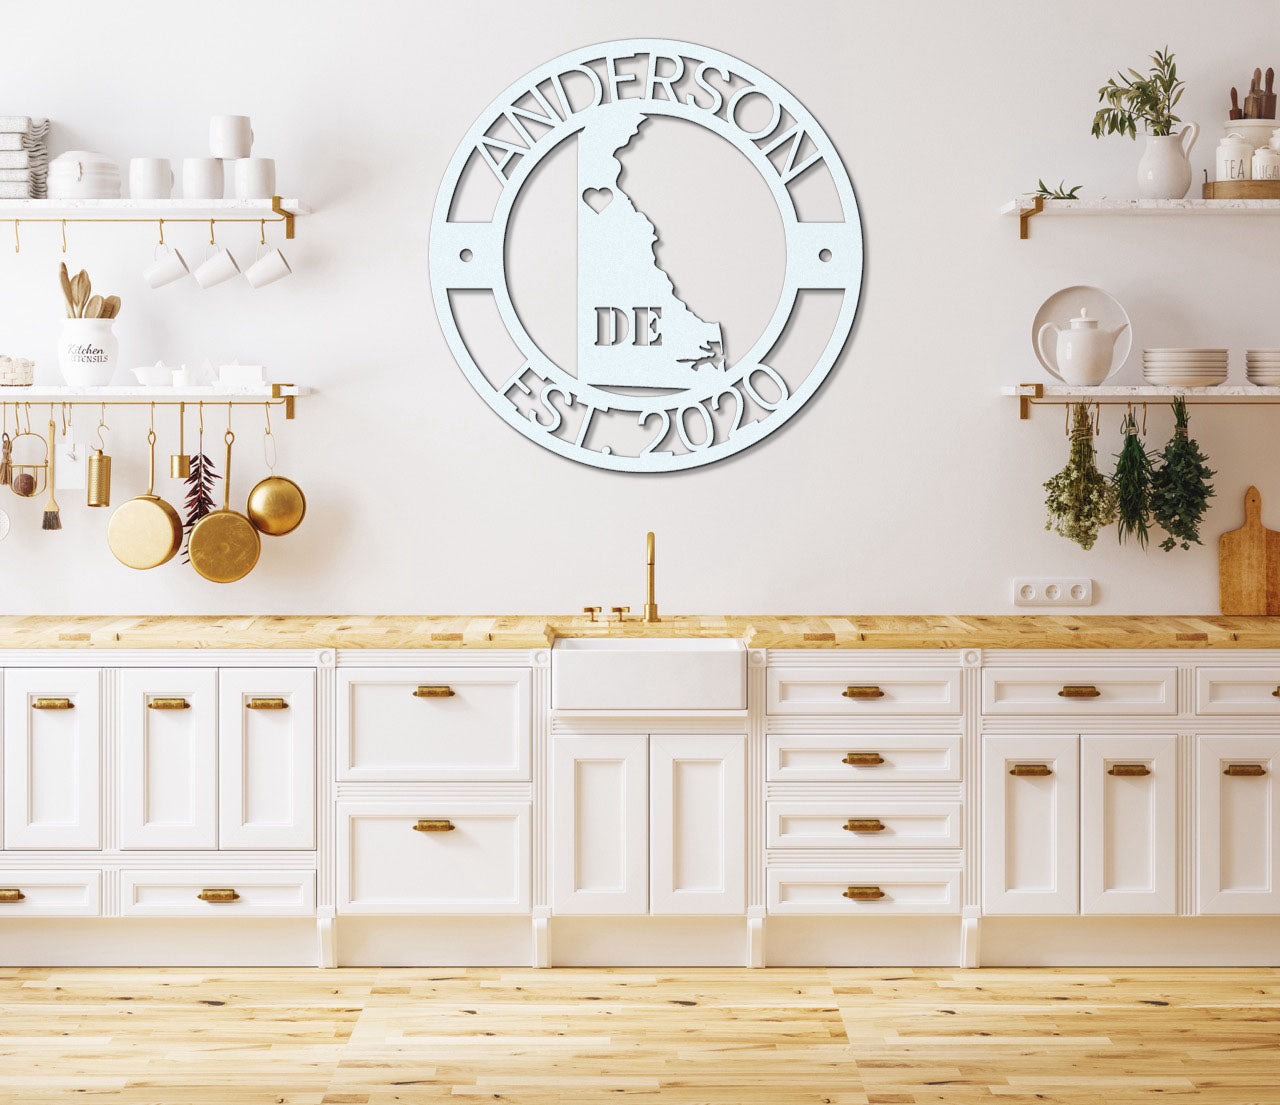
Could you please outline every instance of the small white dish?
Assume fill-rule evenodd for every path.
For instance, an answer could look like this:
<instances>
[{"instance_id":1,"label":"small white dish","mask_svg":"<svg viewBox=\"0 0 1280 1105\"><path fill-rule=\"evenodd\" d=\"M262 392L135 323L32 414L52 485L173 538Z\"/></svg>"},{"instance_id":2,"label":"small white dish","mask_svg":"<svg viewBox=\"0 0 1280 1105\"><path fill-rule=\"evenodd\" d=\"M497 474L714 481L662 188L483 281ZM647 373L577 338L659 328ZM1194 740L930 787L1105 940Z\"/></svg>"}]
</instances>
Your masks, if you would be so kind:
<instances>
[{"instance_id":1,"label":"small white dish","mask_svg":"<svg viewBox=\"0 0 1280 1105\"><path fill-rule=\"evenodd\" d=\"M133 369L133 373L142 386L151 387L169 386L171 382L171 370L161 362L157 362L154 366L143 366Z\"/></svg>"}]
</instances>

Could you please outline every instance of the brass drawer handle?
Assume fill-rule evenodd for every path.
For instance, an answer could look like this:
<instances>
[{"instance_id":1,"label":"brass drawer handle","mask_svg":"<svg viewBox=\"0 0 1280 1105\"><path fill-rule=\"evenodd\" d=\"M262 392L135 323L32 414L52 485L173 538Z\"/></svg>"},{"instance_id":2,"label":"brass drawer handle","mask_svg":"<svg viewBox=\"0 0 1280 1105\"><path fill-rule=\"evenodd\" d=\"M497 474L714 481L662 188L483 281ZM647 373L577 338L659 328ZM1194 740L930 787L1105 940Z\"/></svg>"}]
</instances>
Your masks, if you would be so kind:
<instances>
[{"instance_id":1,"label":"brass drawer handle","mask_svg":"<svg viewBox=\"0 0 1280 1105\"><path fill-rule=\"evenodd\" d=\"M841 694L845 698L862 700L877 699L884 697L884 691L877 685L849 685Z\"/></svg>"},{"instance_id":2,"label":"brass drawer handle","mask_svg":"<svg viewBox=\"0 0 1280 1105\"><path fill-rule=\"evenodd\" d=\"M886 898L884 891L878 886L849 886L841 895L854 901L871 901Z\"/></svg>"},{"instance_id":3,"label":"brass drawer handle","mask_svg":"<svg viewBox=\"0 0 1280 1105\"><path fill-rule=\"evenodd\" d=\"M455 826L449 819L419 819L413 827L413 830L419 832L446 832L455 830Z\"/></svg>"},{"instance_id":4,"label":"brass drawer handle","mask_svg":"<svg viewBox=\"0 0 1280 1105\"><path fill-rule=\"evenodd\" d=\"M420 685L412 692L414 697L423 698L443 698L452 697L456 694L453 689L447 685L443 686L437 685Z\"/></svg>"},{"instance_id":5,"label":"brass drawer handle","mask_svg":"<svg viewBox=\"0 0 1280 1105\"><path fill-rule=\"evenodd\" d=\"M1153 774L1147 764L1137 763L1117 763L1110 766L1107 772L1108 776L1121 777L1144 777Z\"/></svg>"},{"instance_id":6,"label":"brass drawer handle","mask_svg":"<svg viewBox=\"0 0 1280 1105\"><path fill-rule=\"evenodd\" d=\"M1227 776L1238 777L1257 777L1266 775L1266 770L1264 766L1260 764L1229 764L1222 774Z\"/></svg>"},{"instance_id":7,"label":"brass drawer handle","mask_svg":"<svg viewBox=\"0 0 1280 1105\"><path fill-rule=\"evenodd\" d=\"M19 888L0 888L0 903L18 903L25 900L25 895Z\"/></svg>"},{"instance_id":8,"label":"brass drawer handle","mask_svg":"<svg viewBox=\"0 0 1280 1105\"><path fill-rule=\"evenodd\" d=\"M1046 777L1052 775L1052 769L1046 764L1015 764L1009 771L1010 776L1023 777Z\"/></svg>"},{"instance_id":9,"label":"brass drawer handle","mask_svg":"<svg viewBox=\"0 0 1280 1105\"><path fill-rule=\"evenodd\" d=\"M190 704L185 698L177 697L161 697L148 700L147 707L154 710L185 710L190 708Z\"/></svg>"},{"instance_id":10,"label":"brass drawer handle","mask_svg":"<svg viewBox=\"0 0 1280 1105\"><path fill-rule=\"evenodd\" d=\"M250 698L245 704L247 709L258 710L284 710L288 708L288 703L286 699L282 698Z\"/></svg>"},{"instance_id":11,"label":"brass drawer handle","mask_svg":"<svg viewBox=\"0 0 1280 1105\"><path fill-rule=\"evenodd\" d=\"M875 766L885 763L884 758L877 752L848 752L841 761L846 765L855 766Z\"/></svg>"},{"instance_id":12,"label":"brass drawer handle","mask_svg":"<svg viewBox=\"0 0 1280 1105\"><path fill-rule=\"evenodd\" d=\"M1277 686L1276 689L1271 692L1271 695L1274 697L1280 698L1280 686Z\"/></svg>"},{"instance_id":13,"label":"brass drawer handle","mask_svg":"<svg viewBox=\"0 0 1280 1105\"><path fill-rule=\"evenodd\" d=\"M845 831L856 833L875 833L884 831L886 827L882 820L875 818L865 818L857 819L848 819L843 827Z\"/></svg>"},{"instance_id":14,"label":"brass drawer handle","mask_svg":"<svg viewBox=\"0 0 1280 1105\"><path fill-rule=\"evenodd\" d=\"M201 890L197 896L199 900L210 903L231 903L239 900L240 896L234 888L206 888Z\"/></svg>"},{"instance_id":15,"label":"brass drawer handle","mask_svg":"<svg viewBox=\"0 0 1280 1105\"><path fill-rule=\"evenodd\" d=\"M31 703L32 709L43 710L69 710L74 708L74 702L69 698L37 698Z\"/></svg>"},{"instance_id":16,"label":"brass drawer handle","mask_svg":"<svg viewBox=\"0 0 1280 1105\"><path fill-rule=\"evenodd\" d=\"M1092 699L1100 697L1101 693L1095 685L1065 685L1058 693L1059 697L1071 699Z\"/></svg>"}]
</instances>

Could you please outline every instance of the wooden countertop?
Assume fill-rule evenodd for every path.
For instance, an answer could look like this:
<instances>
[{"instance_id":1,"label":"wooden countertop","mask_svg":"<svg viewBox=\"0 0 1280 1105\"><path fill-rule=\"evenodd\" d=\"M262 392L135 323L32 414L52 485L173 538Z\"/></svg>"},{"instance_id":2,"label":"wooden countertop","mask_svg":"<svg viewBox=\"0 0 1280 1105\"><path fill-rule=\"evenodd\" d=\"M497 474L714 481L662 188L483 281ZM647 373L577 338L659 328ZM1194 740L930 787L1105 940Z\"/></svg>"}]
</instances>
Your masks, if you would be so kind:
<instances>
[{"instance_id":1,"label":"wooden countertop","mask_svg":"<svg viewBox=\"0 0 1280 1105\"><path fill-rule=\"evenodd\" d=\"M623 624L590 621L584 616L446 616L62 617L56 616L0 617L0 649L93 648L108 649L185 648L344 648L357 649L498 648L526 649L547 647L558 637L740 637L751 648L1035 648L1280 648L1280 617L1158 616L672 616L655 625L645 625L633 616Z\"/></svg>"}]
</instances>

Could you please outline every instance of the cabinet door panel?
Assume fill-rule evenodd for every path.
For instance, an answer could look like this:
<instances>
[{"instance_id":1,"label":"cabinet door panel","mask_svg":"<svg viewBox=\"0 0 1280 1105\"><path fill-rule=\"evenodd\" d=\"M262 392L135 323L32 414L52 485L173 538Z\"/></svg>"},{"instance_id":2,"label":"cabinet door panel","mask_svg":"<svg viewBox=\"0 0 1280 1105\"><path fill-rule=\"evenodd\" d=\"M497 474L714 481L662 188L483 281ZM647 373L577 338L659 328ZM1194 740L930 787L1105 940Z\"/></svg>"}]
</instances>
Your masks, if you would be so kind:
<instances>
[{"instance_id":1,"label":"cabinet door panel","mask_svg":"<svg viewBox=\"0 0 1280 1105\"><path fill-rule=\"evenodd\" d=\"M1176 827L1177 777L1177 745L1175 737L1132 737L1086 736L1081 739L1081 912L1111 914L1173 914L1176 910L1177 831Z\"/></svg>"},{"instance_id":2,"label":"cabinet door panel","mask_svg":"<svg viewBox=\"0 0 1280 1105\"><path fill-rule=\"evenodd\" d=\"M737 914L745 911L745 738L740 736L663 736L650 737L650 910L656 914Z\"/></svg>"},{"instance_id":3,"label":"cabinet door panel","mask_svg":"<svg viewBox=\"0 0 1280 1105\"><path fill-rule=\"evenodd\" d=\"M1280 914L1280 737L1201 736L1198 740L1198 801L1197 856L1200 913L1213 914Z\"/></svg>"},{"instance_id":4,"label":"cabinet door panel","mask_svg":"<svg viewBox=\"0 0 1280 1105\"><path fill-rule=\"evenodd\" d=\"M209 669L126 669L119 672L119 717L120 845L123 849L214 848L217 844L216 817L217 767L216 673Z\"/></svg>"},{"instance_id":5,"label":"cabinet door panel","mask_svg":"<svg viewBox=\"0 0 1280 1105\"><path fill-rule=\"evenodd\" d=\"M96 849L101 847L100 802L100 673L94 669L10 669L5 673L4 702L5 847L12 849Z\"/></svg>"},{"instance_id":6,"label":"cabinet door panel","mask_svg":"<svg viewBox=\"0 0 1280 1105\"><path fill-rule=\"evenodd\" d=\"M985 911L994 914L1069 914L1077 912L1079 897L1079 828L1078 739L1074 737L986 737L985 744L983 871Z\"/></svg>"},{"instance_id":7,"label":"cabinet door panel","mask_svg":"<svg viewBox=\"0 0 1280 1105\"><path fill-rule=\"evenodd\" d=\"M555 737L552 742L552 901L556 912L582 914L643 914L648 912L648 810L649 739L643 736Z\"/></svg>"},{"instance_id":8,"label":"cabinet door panel","mask_svg":"<svg viewBox=\"0 0 1280 1105\"><path fill-rule=\"evenodd\" d=\"M220 842L223 849L309 849L315 846L315 672L303 669L223 669L220 674Z\"/></svg>"}]
</instances>

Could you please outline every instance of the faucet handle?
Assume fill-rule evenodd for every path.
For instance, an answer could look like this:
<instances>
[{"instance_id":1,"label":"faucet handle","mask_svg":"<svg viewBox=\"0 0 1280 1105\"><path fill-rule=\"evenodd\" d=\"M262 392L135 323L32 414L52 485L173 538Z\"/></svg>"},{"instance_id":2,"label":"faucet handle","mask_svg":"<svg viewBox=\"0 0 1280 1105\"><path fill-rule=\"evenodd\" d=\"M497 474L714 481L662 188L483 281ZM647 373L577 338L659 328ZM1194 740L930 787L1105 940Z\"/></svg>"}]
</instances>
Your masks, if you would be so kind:
<instances>
[{"instance_id":1,"label":"faucet handle","mask_svg":"<svg viewBox=\"0 0 1280 1105\"><path fill-rule=\"evenodd\" d=\"M614 606L610 608L613 614L617 615L619 623L620 623L624 620L623 615L631 612L629 606Z\"/></svg>"},{"instance_id":2,"label":"faucet handle","mask_svg":"<svg viewBox=\"0 0 1280 1105\"><path fill-rule=\"evenodd\" d=\"M602 612L602 606L583 606L582 611L590 616L590 620L592 623L596 622L596 615Z\"/></svg>"}]
</instances>

